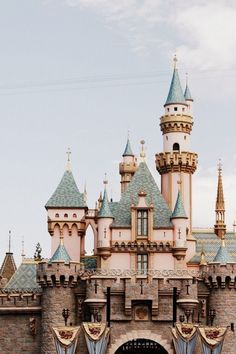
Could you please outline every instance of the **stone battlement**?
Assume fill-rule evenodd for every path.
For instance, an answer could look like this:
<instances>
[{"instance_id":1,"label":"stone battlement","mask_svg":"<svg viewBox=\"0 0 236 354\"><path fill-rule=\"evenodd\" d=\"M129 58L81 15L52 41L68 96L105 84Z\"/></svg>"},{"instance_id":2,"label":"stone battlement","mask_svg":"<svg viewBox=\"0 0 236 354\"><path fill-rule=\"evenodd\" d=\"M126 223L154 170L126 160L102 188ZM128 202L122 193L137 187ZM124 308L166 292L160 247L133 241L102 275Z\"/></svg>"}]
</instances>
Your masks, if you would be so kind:
<instances>
[{"instance_id":1,"label":"stone battlement","mask_svg":"<svg viewBox=\"0 0 236 354\"><path fill-rule=\"evenodd\" d=\"M202 272L201 276L203 279L208 288L223 288L227 287L231 289L235 287L236 285L236 263L228 263L224 265L217 263L213 263L205 266L202 266Z\"/></svg>"},{"instance_id":2,"label":"stone battlement","mask_svg":"<svg viewBox=\"0 0 236 354\"><path fill-rule=\"evenodd\" d=\"M180 171L193 174L195 171L197 167L197 160L198 156L196 153L192 152L187 152L181 151L183 152L168 152L156 154L156 168L161 175L165 173L172 172L178 172Z\"/></svg>"}]
</instances>

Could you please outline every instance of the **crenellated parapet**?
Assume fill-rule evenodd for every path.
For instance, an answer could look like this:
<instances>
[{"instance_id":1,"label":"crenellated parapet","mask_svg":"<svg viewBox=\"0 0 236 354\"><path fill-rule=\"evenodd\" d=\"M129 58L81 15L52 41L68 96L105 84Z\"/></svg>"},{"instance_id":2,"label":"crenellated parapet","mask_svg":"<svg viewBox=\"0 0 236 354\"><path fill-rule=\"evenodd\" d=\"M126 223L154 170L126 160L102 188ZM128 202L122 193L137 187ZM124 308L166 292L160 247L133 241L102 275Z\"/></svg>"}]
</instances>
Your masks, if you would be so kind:
<instances>
[{"instance_id":1,"label":"crenellated parapet","mask_svg":"<svg viewBox=\"0 0 236 354\"><path fill-rule=\"evenodd\" d=\"M156 155L156 167L160 175L170 172L183 172L187 173L192 174L194 173L197 167L197 160L198 156L196 153L183 151L179 152L171 151L173 152L165 152L157 154Z\"/></svg>"},{"instance_id":2,"label":"crenellated parapet","mask_svg":"<svg viewBox=\"0 0 236 354\"><path fill-rule=\"evenodd\" d=\"M215 263L216 264L209 264L201 267L202 269L201 277L208 288L212 289L213 288L217 289L218 288L225 289L223 288L228 288L230 289L235 288L236 284L236 263L219 264Z\"/></svg>"},{"instance_id":3,"label":"crenellated parapet","mask_svg":"<svg viewBox=\"0 0 236 354\"><path fill-rule=\"evenodd\" d=\"M37 271L37 281L41 287L45 288L46 287L75 287L77 284L79 277L78 272L80 271L81 267L80 263L74 262L70 262L69 264L65 264L62 260L57 262L42 262L38 264Z\"/></svg>"},{"instance_id":4,"label":"crenellated parapet","mask_svg":"<svg viewBox=\"0 0 236 354\"><path fill-rule=\"evenodd\" d=\"M160 127L163 135L164 134L176 132L180 132L188 134L190 134L192 129L193 123L193 119L192 117L188 115L178 114L170 114L166 115L163 115L160 119Z\"/></svg>"}]
</instances>

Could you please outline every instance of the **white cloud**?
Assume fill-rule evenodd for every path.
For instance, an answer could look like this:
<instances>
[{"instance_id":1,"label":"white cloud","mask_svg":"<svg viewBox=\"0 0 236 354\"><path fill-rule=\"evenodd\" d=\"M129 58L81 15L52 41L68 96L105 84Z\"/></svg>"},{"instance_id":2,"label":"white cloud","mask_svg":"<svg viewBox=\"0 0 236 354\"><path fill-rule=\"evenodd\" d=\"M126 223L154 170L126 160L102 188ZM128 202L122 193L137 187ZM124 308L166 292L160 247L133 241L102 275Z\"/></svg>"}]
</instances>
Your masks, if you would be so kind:
<instances>
[{"instance_id":1,"label":"white cloud","mask_svg":"<svg viewBox=\"0 0 236 354\"><path fill-rule=\"evenodd\" d=\"M189 67L214 68L229 68L234 66L236 61L236 5L235 1L226 0L204 1L168 0L164 1L158 0L63 0L70 6L78 6L95 11L104 18L105 22L119 27L123 34L129 41L132 50L138 53L162 48L172 54L176 49L179 56L184 58Z\"/></svg>"}]
</instances>

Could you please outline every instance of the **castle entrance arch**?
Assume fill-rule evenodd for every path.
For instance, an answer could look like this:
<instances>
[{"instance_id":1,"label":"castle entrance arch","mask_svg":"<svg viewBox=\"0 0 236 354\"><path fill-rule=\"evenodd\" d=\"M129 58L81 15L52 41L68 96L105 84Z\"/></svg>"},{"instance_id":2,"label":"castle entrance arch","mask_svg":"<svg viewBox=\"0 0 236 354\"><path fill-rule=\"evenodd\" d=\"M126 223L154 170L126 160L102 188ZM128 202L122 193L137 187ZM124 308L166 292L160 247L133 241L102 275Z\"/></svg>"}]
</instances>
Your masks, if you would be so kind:
<instances>
[{"instance_id":1,"label":"castle entrance arch","mask_svg":"<svg viewBox=\"0 0 236 354\"><path fill-rule=\"evenodd\" d=\"M168 354L168 352L158 343L152 340L140 338L136 339L134 339L125 343L116 350L115 354L164 354Z\"/></svg>"}]
</instances>

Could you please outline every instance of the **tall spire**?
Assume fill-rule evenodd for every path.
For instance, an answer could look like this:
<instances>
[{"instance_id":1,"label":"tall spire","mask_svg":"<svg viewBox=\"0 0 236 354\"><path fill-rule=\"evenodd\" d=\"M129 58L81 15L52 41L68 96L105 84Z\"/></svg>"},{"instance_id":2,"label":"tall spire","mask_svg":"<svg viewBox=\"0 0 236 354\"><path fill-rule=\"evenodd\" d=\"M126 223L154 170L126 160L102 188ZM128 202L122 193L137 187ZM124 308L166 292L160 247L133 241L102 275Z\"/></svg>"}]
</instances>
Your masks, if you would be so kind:
<instances>
[{"instance_id":1,"label":"tall spire","mask_svg":"<svg viewBox=\"0 0 236 354\"><path fill-rule=\"evenodd\" d=\"M166 102L164 106L171 104L176 104L180 103L182 104L186 104L185 99L181 85L178 73L177 64L177 59L175 54L173 61L174 61L174 69L170 87Z\"/></svg>"},{"instance_id":2,"label":"tall spire","mask_svg":"<svg viewBox=\"0 0 236 354\"><path fill-rule=\"evenodd\" d=\"M215 234L223 240L226 232L225 217L225 211L224 196L223 191L222 172L222 167L221 160L219 160L218 169L218 184L217 191L216 206L215 210L216 214L216 220L214 228Z\"/></svg>"}]
</instances>

